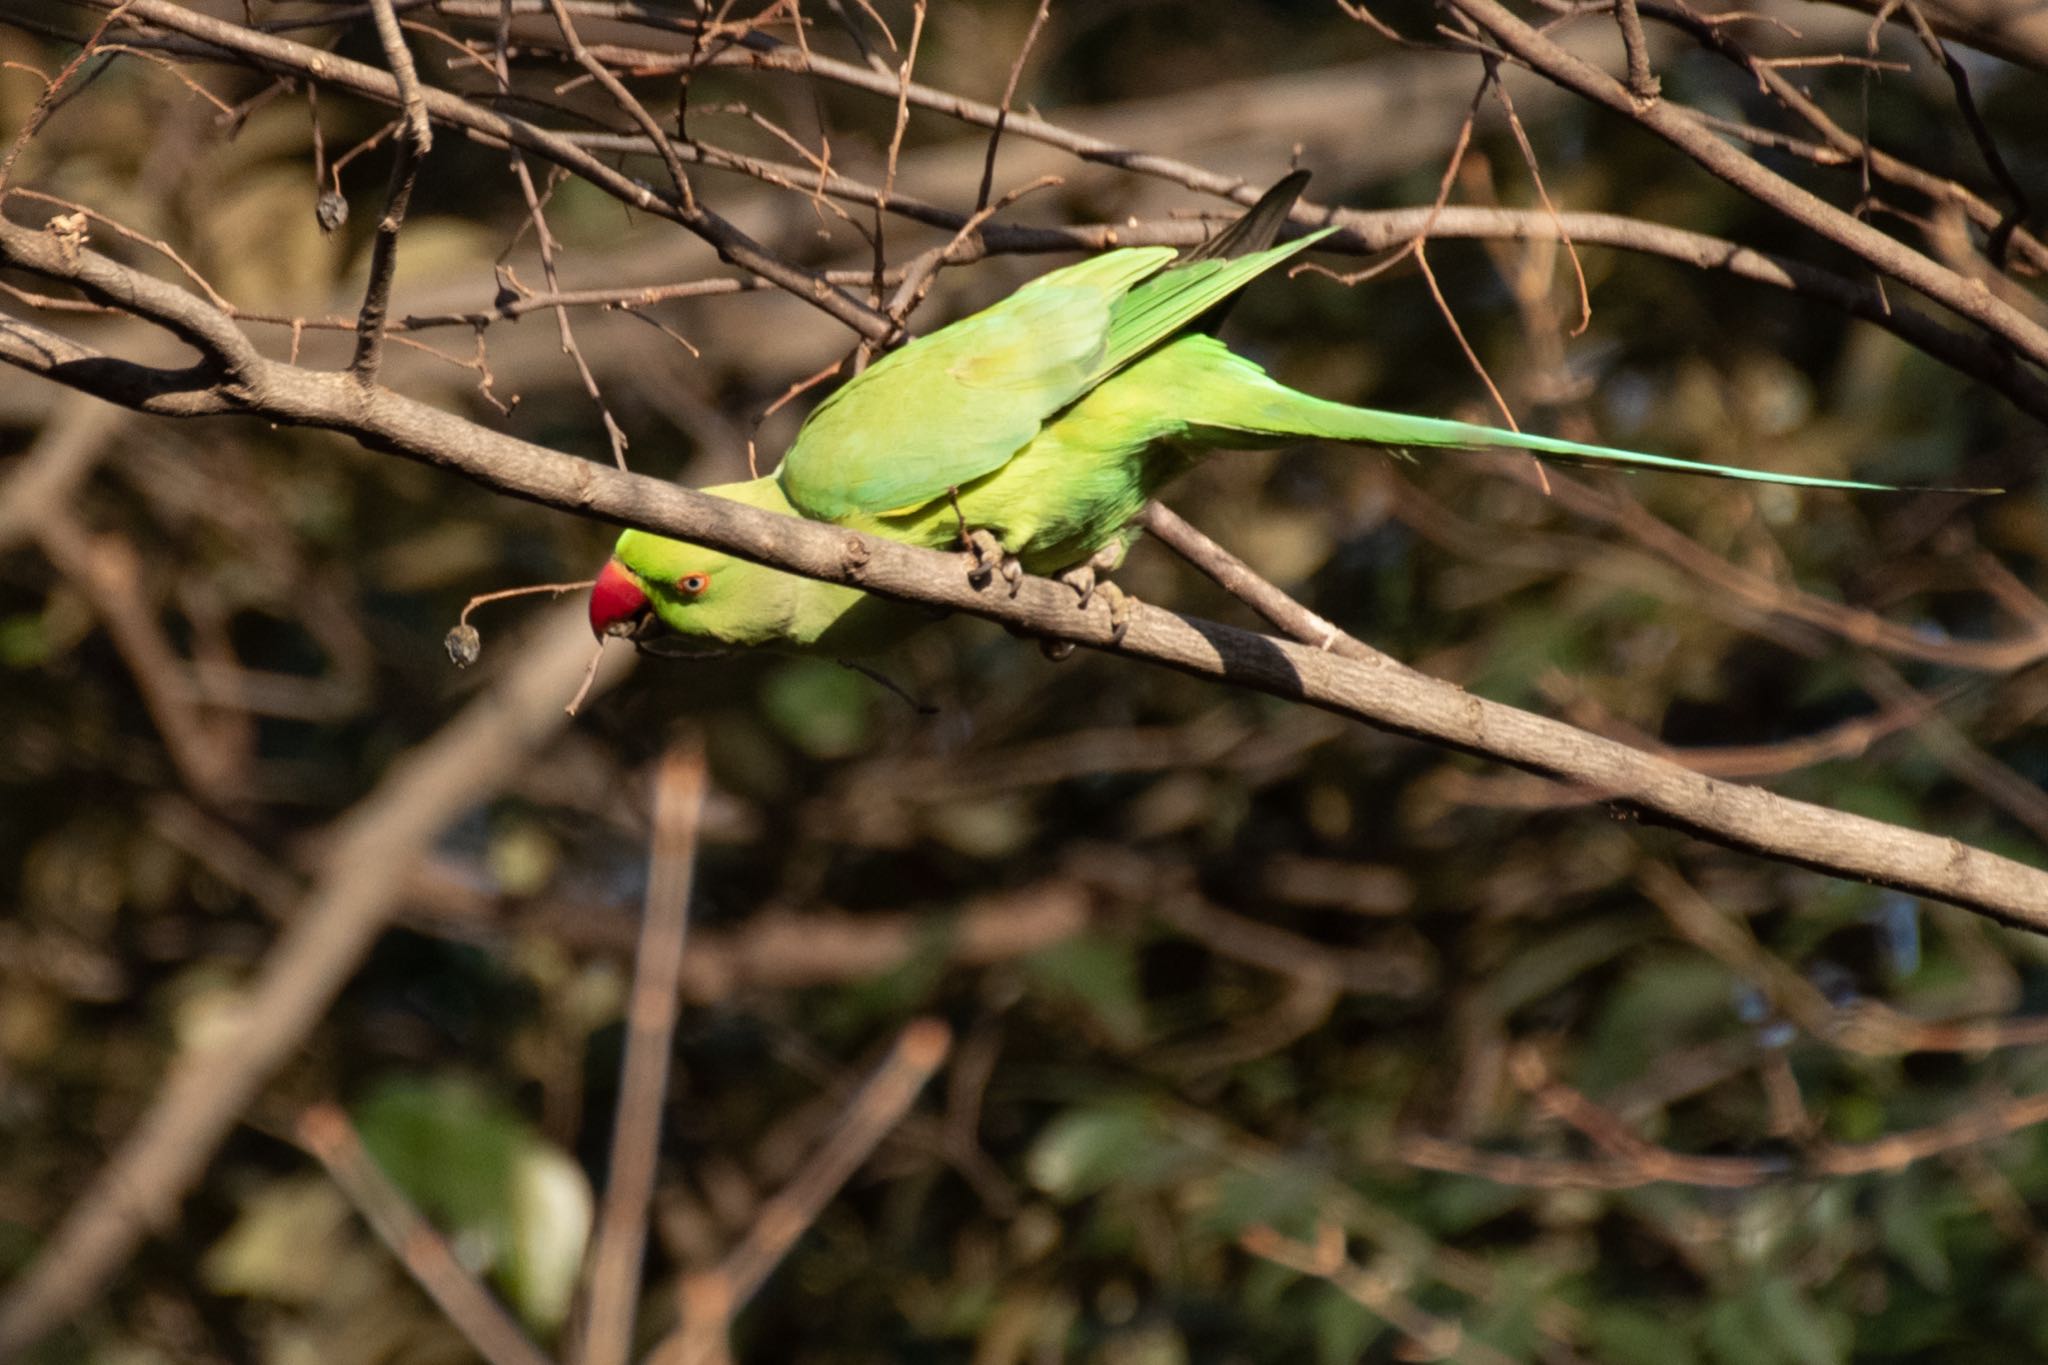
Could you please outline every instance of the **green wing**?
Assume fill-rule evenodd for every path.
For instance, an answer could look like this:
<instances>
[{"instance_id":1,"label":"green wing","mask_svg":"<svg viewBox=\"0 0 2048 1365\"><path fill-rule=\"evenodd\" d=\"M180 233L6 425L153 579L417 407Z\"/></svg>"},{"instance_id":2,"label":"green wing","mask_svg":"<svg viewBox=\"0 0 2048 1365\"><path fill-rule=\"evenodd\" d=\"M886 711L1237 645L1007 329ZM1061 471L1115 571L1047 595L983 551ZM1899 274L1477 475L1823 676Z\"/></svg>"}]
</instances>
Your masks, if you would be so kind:
<instances>
[{"instance_id":1,"label":"green wing","mask_svg":"<svg viewBox=\"0 0 2048 1365\"><path fill-rule=\"evenodd\" d=\"M1328 229L1232 260L1198 259L1165 268L1171 248L1126 248L1042 276L990 308L899 349L841 388L814 411L777 473L789 500L806 516L834 522L917 509L1003 466L1056 415L1106 379L1175 335L1258 276L1336 230Z\"/></svg>"},{"instance_id":2,"label":"green wing","mask_svg":"<svg viewBox=\"0 0 2048 1365\"><path fill-rule=\"evenodd\" d=\"M901 347L836 391L812 413L777 474L789 501L806 516L833 522L920 506L1003 465L1051 416L1087 392L1100 379L1115 304L1139 281L1161 269L1174 254L1168 247L1113 251L1038 278L990 308Z\"/></svg>"},{"instance_id":3,"label":"green wing","mask_svg":"<svg viewBox=\"0 0 2048 1365\"><path fill-rule=\"evenodd\" d=\"M1267 248L1275 243L1311 177L1309 171L1297 169L1273 184L1244 213L1208 240L1190 249L1183 258L1183 262L1234 258Z\"/></svg>"},{"instance_id":4,"label":"green wing","mask_svg":"<svg viewBox=\"0 0 2048 1365\"><path fill-rule=\"evenodd\" d=\"M1338 229L1330 226L1289 242L1233 259L1199 259L1180 263L1131 289L1114 307L1099 381L1145 355L1247 285L1252 279L1315 244Z\"/></svg>"}]
</instances>

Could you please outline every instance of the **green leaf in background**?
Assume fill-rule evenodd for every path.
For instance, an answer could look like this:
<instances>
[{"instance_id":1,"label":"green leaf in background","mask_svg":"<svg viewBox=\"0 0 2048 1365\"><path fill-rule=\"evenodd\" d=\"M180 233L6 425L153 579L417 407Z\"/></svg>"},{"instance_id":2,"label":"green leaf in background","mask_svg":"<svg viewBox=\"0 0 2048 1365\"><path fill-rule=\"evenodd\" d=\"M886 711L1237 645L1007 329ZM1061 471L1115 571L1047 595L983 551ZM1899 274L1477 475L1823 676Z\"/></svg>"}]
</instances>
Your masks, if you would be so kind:
<instances>
[{"instance_id":1,"label":"green leaf in background","mask_svg":"<svg viewBox=\"0 0 2048 1365\"><path fill-rule=\"evenodd\" d=\"M11 668L30 668L42 664L50 654L50 641L40 614L18 613L0 619L0 666Z\"/></svg>"},{"instance_id":2,"label":"green leaf in background","mask_svg":"<svg viewBox=\"0 0 2048 1365\"><path fill-rule=\"evenodd\" d=\"M1193 1155L1173 1138L1162 1115L1144 1099L1126 1099L1067 1111L1047 1125L1031 1149L1026 1165L1033 1186L1057 1198L1071 1202L1115 1185L1136 1189L1149 1188L1184 1167Z\"/></svg>"},{"instance_id":3,"label":"green leaf in background","mask_svg":"<svg viewBox=\"0 0 2048 1365\"><path fill-rule=\"evenodd\" d=\"M1589 1354L1607 1365L1698 1365L1700 1356L1689 1340L1690 1323L1674 1322L1671 1316L1619 1304L1605 1304L1592 1314L1587 1322Z\"/></svg>"},{"instance_id":4,"label":"green leaf in background","mask_svg":"<svg viewBox=\"0 0 2048 1365\"><path fill-rule=\"evenodd\" d=\"M871 733L870 703L877 684L850 669L826 660L792 659L768 672L759 700L772 726L811 757L821 759L842 758L865 749Z\"/></svg>"},{"instance_id":5,"label":"green leaf in background","mask_svg":"<svg viewBox=\"0 0 2048 1365\"><path fill-rule=\"evenodd\" d=\"M1923 1286L1936 1293L1948 1289L1951 1279L1951 1264L1941 1236L1940 1206L1909 1171L1877 1183L1877 1225L1884 1249L1906 1266Z\"/></svg>"},{"instance_id":6,"label":"green leaf in background","mask_svg":"<svg viewBox=\"0 0 2048 1365\"><path fill-rule=\"evenodd\" d=\"M1773 1274L1758 1281L1757 1296L1762 1321L1782 1346L1786 1358L1800 1365L1835 1365L1848 1359L1847 1346L1851 1336L1848 1323L1840 1314L1821 1307L1789 1274Z\"/></svg>"},{"instance_id":7,"label":"green leaf in background","mask_svg":"<svg viewBox=\"0 0 2048 1365\"><path fill-rule=\"evenodd\" d=\"M1366 1348L1385 1331L1385 1322L1355 1299L1331 1285L1318 1285L1310 1308L1319 1365L1344 1365L1361 1359Z\"/></svg>"},{"instance_id":8,"label":"green leaf in background","mask_svg":"<svg viewBox=\"0 0 2048 1365\"><path fill-rule=\"evenodd\" d=\"M1089 932L1074 937L1030 955L1024 965L1034 992L1057 1003L1078 1005L1111 1042L1122 1048L1134 1048L1143 1041L1146 1022L1132 943Z\"/></svg>"},{"instance_id":9,"label":"green leaf in background","mask_svg":"<svg viewBox=\"0 0 2048 1365\"><path fill-rule=\"evenodd\" d=\"M365 1145L380 1167L448 1238L458 1254L472 1269L490 1274L518 1312L536 1327L552 1331L565 1320L592 1219L592 1197L586 1176L570 1158L546 1144L518 1114L464 1078L395 1077L376 1088L354 1113Z\"/></svg>"}]
</instances>

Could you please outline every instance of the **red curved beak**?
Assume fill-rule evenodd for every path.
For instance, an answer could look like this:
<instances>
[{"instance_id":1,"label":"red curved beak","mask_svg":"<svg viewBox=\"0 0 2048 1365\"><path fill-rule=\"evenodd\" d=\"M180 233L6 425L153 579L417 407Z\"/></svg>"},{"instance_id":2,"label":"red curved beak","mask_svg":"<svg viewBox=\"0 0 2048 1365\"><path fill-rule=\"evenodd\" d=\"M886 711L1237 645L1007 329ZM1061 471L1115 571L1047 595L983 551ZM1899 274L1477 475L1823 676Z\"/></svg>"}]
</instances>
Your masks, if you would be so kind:
<instances>
[{"instance_id":1,"label":"red curved beak","mask_svg":"<svg viewBox=\"0 0 2048 1365\"><path fill-rule=\"evenodd\" d=\"M589 619L594 634L600 639L621 632L620 627L633 627L650 606L648 598L622 564L615 558L608 561L590 588Z\"/></svg>"}]
</instances>

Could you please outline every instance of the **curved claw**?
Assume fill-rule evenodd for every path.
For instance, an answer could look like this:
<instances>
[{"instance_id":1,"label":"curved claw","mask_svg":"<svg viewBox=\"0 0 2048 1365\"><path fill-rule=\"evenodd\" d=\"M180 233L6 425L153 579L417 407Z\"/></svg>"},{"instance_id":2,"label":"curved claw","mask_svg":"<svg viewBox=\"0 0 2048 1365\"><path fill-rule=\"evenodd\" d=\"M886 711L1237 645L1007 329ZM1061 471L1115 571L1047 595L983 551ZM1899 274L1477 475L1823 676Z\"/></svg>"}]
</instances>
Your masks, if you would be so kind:
<instances>
[{"instance_id":1,"label":"curved claw","mask_svg":"<svg viewBox=\"0 0 2048 1365\"><path fill-rule=\"evenodd\" d=\"M1078 595L1078 608L1085 612L1100 584L1096 569L1091 561L1063 570L1055 576L1059 581L1074 589Z\"/></svg>"},{"instance_id":2,"label":"curved claw","mask_svg":"<svg viewBox=\"0 0 2048 1365\"><path fill-rule=\"evenodd\" d=\"M1120 566L1128 547L1120 538L1101 547L1088 559L1059 572L1053 577L1075 589L1078 595L1078 607L1085 612L1099 587L1106 586L1103 577Z\"/></svg>"},{"instance_id":3,"label":"curved claw","mask_svg":"<svg viewBox=\"0 0 2048 1365\"><path fill-rule=\"evenodd\" d=\"M1097 585L1096 591L1103 595L1108 604L1113 643L1121 644L1128 630L1133 610L1138 600L1126 593L1114 583L1105 581Z\"/></svg>"},{"instance_id":4,"label":"curved claw","mask_svg":"<svg viewBox=\"0 0 2048 1365\"><path fill-rule=\"evenodd\" d=\"M1009 596L1016 597L1025 574L1020 561L1006 551L994 534L985 528L973 528L966 536L973 563L968 572L969 584L978 590L986 588L998 573L1009 587Z\"/></svg>"}]
</instances>

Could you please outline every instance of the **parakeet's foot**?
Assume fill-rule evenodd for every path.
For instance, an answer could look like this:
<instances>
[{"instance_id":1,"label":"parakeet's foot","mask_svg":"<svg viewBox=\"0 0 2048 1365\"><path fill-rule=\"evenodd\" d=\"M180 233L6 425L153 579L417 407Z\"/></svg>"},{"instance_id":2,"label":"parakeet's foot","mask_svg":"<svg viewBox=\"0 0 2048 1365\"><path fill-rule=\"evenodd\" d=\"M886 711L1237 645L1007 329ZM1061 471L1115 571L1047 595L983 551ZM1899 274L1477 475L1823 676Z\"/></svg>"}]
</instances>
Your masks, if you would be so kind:
<instances>
[{"instance_id":1,"label":"parakeet's foot","mask_svg":"<svg viewBox=\"0 0 2048 1365\"><path fill-rule=\"evenodd\" d=\"M976 528L966 533L968 549L973 561L968 574L969 584L979 590L989 586L993 574L999 574L1009 587L1009 596L1016 596L1025 574L1021 563L1006 551L994 534L985 528Z\"/></svg>"},{"instance_id":2,"label":"parakeet's foot","mask_svg":"<svg viewBox=\"0 0 2048 1365\"><path fill-rule=\"evenodd\" d=\"M1061 571L1055 575L1057 580L1075 589L1079 597L1079 606L1083 611L1089 606L1098 587L1105 586L1103 576L1112 571L1122 562L1127 547L1119 540L1097 550L1088 560Z\"/></svg>"},{"instance_id":3,"label":"parakeet's foot","mask_svg":"<svg viewBox=\"0 0 2048 1365\"><path fill-rule=\"evenodd\" d=\"M1109 609L1113 643L1120 644L1128 630L1133 609L1138 601L1127 594L1114 583L1105 580L1091 585L1091 593L1083 596L1079 609L1085 610L1092 594L1102 595ZM1040 638L1040 650L1044 657L1053 662L1063 661L1072 655L1076 647L1072 641Z\"/></svg>"},{"instance_id":4,"label":"parakeet's foot","mask_svg":"<svg viewBox=\"0 0 2048 1365\"><path fill-rule=\"evenodd\" d=\"M1113 643L1121 644L1128 629L1133 610L1138 602L1112 582L1105 581L1096 585L1095 591L1106 599L1109 607Z\"/></svg>"}]
</instances>

